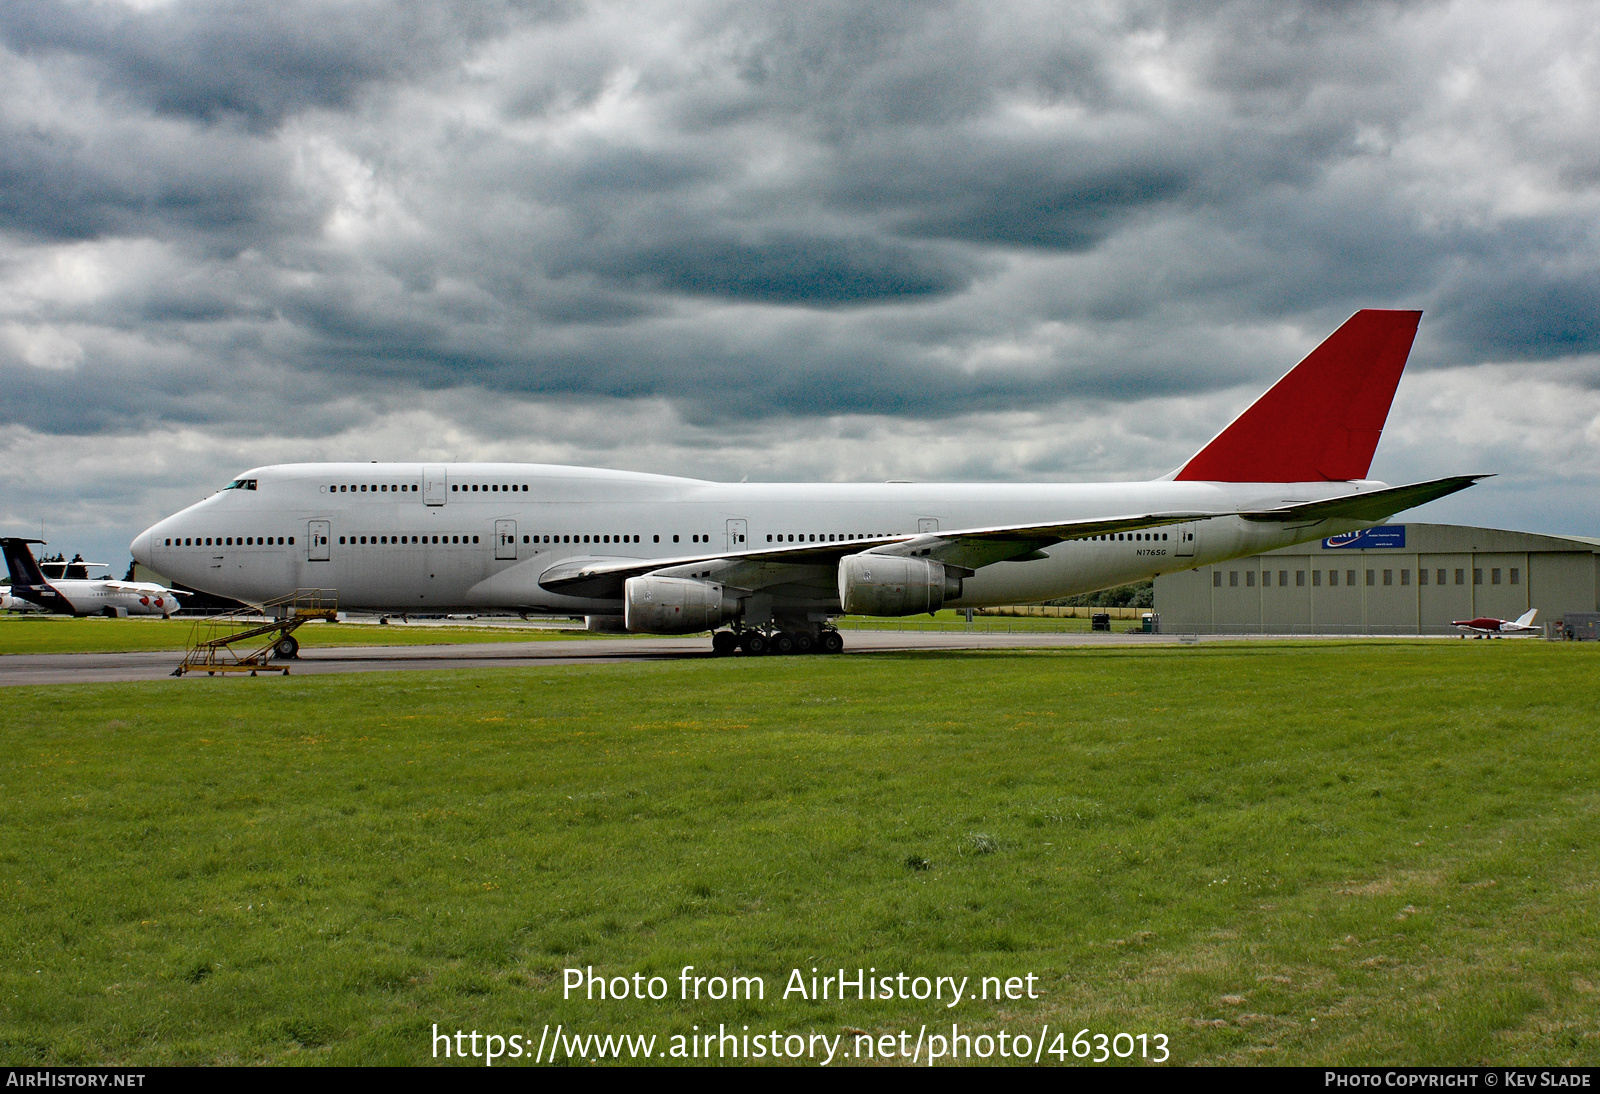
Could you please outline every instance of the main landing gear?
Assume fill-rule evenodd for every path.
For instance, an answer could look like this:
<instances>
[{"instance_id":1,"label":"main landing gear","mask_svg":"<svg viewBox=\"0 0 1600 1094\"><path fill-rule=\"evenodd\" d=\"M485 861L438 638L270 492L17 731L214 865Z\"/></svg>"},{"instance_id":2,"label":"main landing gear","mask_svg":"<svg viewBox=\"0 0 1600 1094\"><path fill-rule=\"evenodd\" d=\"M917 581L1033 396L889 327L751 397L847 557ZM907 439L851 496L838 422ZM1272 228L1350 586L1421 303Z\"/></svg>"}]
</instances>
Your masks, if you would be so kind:
<instances>
[{"instance_id":1,"label":"main landing gear","mask_svg":"<svg viewBox=\"0 0 1600 1094\"><path fill-rule=\"evenodd\" d=\"M712 644L714 655L723 656L741 652L747 655L821 653L841 653L845 644L838 631L830 627L823 627L815 630L799 628L742 629L738 631L724 630L713 633Z\"/></svg>"}]
</instances>

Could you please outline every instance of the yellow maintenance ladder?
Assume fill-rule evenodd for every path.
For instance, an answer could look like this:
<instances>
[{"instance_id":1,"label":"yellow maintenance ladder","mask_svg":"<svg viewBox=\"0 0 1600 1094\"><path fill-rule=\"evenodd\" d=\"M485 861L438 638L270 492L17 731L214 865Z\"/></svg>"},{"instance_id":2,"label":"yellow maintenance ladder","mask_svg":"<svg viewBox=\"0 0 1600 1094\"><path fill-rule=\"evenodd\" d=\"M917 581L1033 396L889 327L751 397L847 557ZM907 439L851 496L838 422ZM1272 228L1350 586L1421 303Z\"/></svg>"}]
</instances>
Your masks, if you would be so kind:
<instances>
[{"instance_id":1,"label":"yellow maintenance ladder","mask_svg":"<svg viewBox=\"0 0 1600 1094\"><path fill-rule=\"evenodd\" d=\"M208 675L232 672L248 672L253 676L262 670L290 674L287 664L268 665L274 654L282 661L295 658L300 645L292 633L306 622L319 619L334 621L337 611L336 589L300 589L287 596L267 601L260 612L251 607L197 620L191 632L186 655L172 675L180 677L188 673L204 671Z\"/></svg>"}]
</instances>

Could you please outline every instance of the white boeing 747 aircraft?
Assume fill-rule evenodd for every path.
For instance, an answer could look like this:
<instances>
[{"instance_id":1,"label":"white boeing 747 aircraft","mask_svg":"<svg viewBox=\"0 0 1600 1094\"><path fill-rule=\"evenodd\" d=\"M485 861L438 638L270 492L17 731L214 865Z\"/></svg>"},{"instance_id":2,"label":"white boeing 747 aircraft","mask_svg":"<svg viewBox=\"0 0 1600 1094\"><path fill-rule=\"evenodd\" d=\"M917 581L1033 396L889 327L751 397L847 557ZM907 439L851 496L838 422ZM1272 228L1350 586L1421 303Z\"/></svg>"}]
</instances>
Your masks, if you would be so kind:
<instances>
[{"instance_id":1,"label":"white boeing 747 aircraft","mask_svg":"<svg viewBox=\"0 0 1600 1094\"><path fill-rule=\"evenodd\" d=\"M716 651L840 650L843 641L829 620L842 613L900 616L951 608L1032 602L1074 595L1366 527L1466 487L1483 476L1460 476L1393 488L1366 478L1421 312L1365 310L1356 314L1178 470L1155 481L1093 484L731 484L602 469L522 464L334 463L274 465L247 471L216 494L144 531L130 546L135 560L191 588L258 604L306 588L335 589L340 607L393 612L512 611L587 616L595 628L666 634L713 631Z\"/></svg>"}]
</instances>

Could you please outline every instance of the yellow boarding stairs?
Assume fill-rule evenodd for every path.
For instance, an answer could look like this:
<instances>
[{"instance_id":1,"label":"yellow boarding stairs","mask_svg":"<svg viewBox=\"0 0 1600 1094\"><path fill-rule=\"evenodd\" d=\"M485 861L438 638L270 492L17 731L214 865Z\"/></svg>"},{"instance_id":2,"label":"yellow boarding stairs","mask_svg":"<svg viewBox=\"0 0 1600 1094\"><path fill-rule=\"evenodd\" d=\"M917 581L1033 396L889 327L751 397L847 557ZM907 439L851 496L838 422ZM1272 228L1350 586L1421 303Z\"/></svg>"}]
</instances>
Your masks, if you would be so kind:
<instances>
[{"instance_id":1,"label":"yellow boarding stairs","mask_svg":"<svg viewBox=\"0 0 1600 1094\"><path fill-rule=\"evenodd\" d=\"M191 632L184 660L171 675L180 677L191 672L219 673L246 672L253 676L262 670L290 674L287 664L268 665L275 655L281 662L295 658L300 644L292 633L305 623L317 619L333 621L336 617L337 603L336 589L300 589L290 595L265 602L261 612L251 607L197 620Z\"/></svg>"}]
</instances>

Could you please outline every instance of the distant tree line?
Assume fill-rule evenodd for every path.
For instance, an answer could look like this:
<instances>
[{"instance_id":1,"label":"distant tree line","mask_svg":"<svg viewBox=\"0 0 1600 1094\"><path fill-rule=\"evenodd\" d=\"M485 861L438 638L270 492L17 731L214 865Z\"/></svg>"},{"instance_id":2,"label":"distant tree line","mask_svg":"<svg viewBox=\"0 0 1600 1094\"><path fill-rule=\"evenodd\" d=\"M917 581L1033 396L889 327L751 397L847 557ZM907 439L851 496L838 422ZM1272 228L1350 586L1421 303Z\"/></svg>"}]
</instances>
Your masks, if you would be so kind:
<instances>
[{"instance_id":1,"label":"distant tree line","mask_svg":"<svg viewBox=\"0 0 1600 1094\"><path fill-rule=\"evenodd\" d=\"M1154 606L1153 581L1143 581L1072 597L1050 600L1045 603L1054 606L1109 607L1145 608Z\"/></svg>"}]
</instances>

